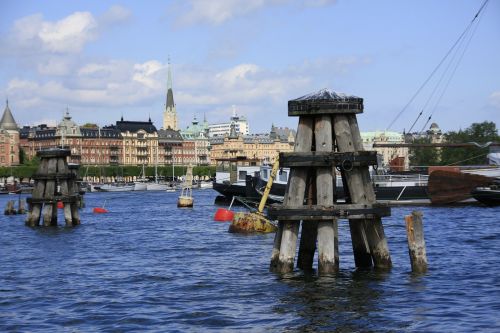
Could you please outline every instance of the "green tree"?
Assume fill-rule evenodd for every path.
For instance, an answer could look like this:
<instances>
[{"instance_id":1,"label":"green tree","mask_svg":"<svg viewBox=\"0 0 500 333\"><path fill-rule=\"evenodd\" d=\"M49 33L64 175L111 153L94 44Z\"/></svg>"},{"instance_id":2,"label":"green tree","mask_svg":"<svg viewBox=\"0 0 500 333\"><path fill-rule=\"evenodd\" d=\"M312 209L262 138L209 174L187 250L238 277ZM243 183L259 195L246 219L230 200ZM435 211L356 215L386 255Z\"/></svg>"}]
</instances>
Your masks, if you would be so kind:
<instances>
[{"instance_id":1,"label":"green tree","mask_svg":"<svg viewBox=\"0 0 500 333\"><path fill-rule=\"evenodd\" d=\"M473 123L471 126L464 130L459 130L458 132L452 131L445 134L445 139L447 143L465 143L474 142L480 144L484 144L488 142L499 142L500 138L495 123L486 121L481 123ZM489 153L489 147L470 147L462 148L444 147L441 156L442 164L447 165L479 165L487 163L486 155Z\"/></svg>"},{"instance_id":2,"label":"green tree","mask_svg":"<svg viewBox=\"0 0 500 333\"><path fill-rule=\"evenodd\" d=\"M440 156L439 152L437 148L419 147L413 147L409 149L410 158L409 156L411 166L423 166L440 165ZM431 138L421 138L419 139L415 139L413 143L420 144L426 144L431 143Z\"/></svg>"},{"instance_id":3,"label":"green tree","mask_svg":"<svg viewBox=\"0 0 500 333\"><path fill-rule=\"evenodd\" d=\"M21 164L25 164L27 160L25 151L23 150L25 149L20 148L19 151L19 163Z\"/></svg>"}]
</instances>

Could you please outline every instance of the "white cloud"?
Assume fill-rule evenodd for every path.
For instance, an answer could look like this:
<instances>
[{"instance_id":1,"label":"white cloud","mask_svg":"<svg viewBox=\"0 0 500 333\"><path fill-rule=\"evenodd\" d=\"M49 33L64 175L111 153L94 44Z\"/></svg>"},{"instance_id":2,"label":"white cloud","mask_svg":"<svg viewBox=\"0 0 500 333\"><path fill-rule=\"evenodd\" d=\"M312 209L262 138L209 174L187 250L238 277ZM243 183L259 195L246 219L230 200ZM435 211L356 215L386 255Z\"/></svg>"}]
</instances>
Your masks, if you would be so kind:
<instances>
[{"instance_id":1,"label":"white cloud","mask_svg":"<svg viewBox=\"0 0 500 333\"><path fill-rule=\"evenodd\" d=\"M490 103L497 108L500 109L500 91L496 91L492 93L489 98L490 98Z\"/></svg>"},{"instance_id":2,"label":"white cloud","mask_svg":"<svg viewBox=\"0 0 500 333\"><path fill-rule=\"evenodd\" d=\"M331 5L336 3L336 0L303 0L303 5L307 7L320 7L328 5Z\"/></svg>"},{"instance_id":3,"label":"white cloud","mask_svg":"<svg viewBox=\"0 0 500 333\"><path fill-rule=\"evenodd\" d=\"M105 13L100 16L98 20L100 24L105 25L109 25L117 23L120 23L129 20L132 16L132 12L128 9L124 7L118 5L114 5L108 9Z\"/></svg>"},{"instance_id":4,"label":"white cloud","mask_svg":"<svg viewBox=\"0 0 500 333\"><path fill-rule=\"evenodd\" d=\"M336 0L248 0L188 0L187 7L177 18L177 24L184 26L201 23L206 23L214 25L219 25L234 18L250 14L268 6L279 5L288 5L292 4L304 7L320 7L336 3ZM182 2L182 6L177 6L186 8L186 3Z\"/></svg>"},{"instance_id":5,"label":"white cloud","mask_svg":"<svg viewBox=\"0 0 500 333\"><path fill-rule=\"evenodd\" d=\"M126 21L132 16L131 12L127 8L115 5L111 7L101 15L96 17L89 12L75 12L57 21L53 21L45 20L42 14L36 14L24 17L15 21L8 35L1 40L4 45L0 51L0 53L17 56L22 55L36 55L37 57L43 54L64 54L73 55L81 52L87 43L95 40L104 29L115 24Z\"/></svg>"},{"instance_id":6,"label":"white cloud","mask_svg":"<svg viewBox=\"0 0 500 333\"><path fill-rule=\"evenodd\" d=\"M215 110L231 110L231 105L235 104L248 117L259 119L266 119L281 123L286 121L286 101L323 87L333 78L341 77L354 66L358 66L364 63L364 58L342 58L320 59L312 60L278 70L274 70L252 63L244 63L218 70L208 67L183 64L173 64L174 97L182 124L190 121L195 113L201 119L203 113L207 113L210 122L227 121L227 113L220 114ZM19 103L16 111L25 115L24 120L34 121L38 118L55 117L67 106L80 112L80 119L85 122L97 118L107 122L118 119L123 110L134 110L134 114L149 112L158 121L161 117L166 91L167 65L157 60L151 60L139 63L133 63L121 60L82 63L72 69L63 77L54 76L36 79L13 78L8 82L5 93L13 101L26 100L24 104ZM40 114L33 114L33 110L40 111ZM326 81L318 81L321 77Z\"/></svg>"},{"instance_id":7,"label":"white cloud","mask_svg":"<svg viewBox=\"0 0 500 333\"><path fill-rule=\"evenodd\" d=\"M95 31L97 27L96 21L90 12L76 12L57 22L43 22L40 30L38 36L42 42L45 49L51 52L72 53L79 53L83 48L85 43L95 38Z\"/></svg>"},{"instance_id":8,"label":"white cloud","mask_svg":"<svg viewBox=\"0 0 500 333\"><path fill-rule=\"evenodd\" d=\"M41 58L40 61L37 65L37 72L42 75L55 76L62 76L66 75L70 73L75 62L67 57L55 56L45 58L45 59Z\"/></svg>"},{"instance_id":9,"label":"white cloud","mask_svg":"<svg viewBox=\"0 0 500 333\"><path fill-rule=\"evenodd\" d=\"M254 11L265 5L267 3L276 1L262 0L247 1L245 0L218 0L214 1L198 0L189 0L190 11L179 17L178 22L182 25L189 25L200 22L204 22L216 25L220 24L237 16L241 16Z\"/></svg>"}]
</instances>

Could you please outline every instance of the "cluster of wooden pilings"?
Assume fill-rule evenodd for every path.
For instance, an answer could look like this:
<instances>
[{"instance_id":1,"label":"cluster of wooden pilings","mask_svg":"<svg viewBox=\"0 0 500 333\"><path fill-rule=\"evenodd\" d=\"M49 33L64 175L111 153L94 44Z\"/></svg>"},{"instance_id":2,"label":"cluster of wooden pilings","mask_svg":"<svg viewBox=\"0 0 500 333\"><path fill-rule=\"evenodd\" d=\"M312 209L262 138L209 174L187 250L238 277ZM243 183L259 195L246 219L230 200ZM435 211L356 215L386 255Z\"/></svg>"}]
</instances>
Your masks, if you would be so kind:
<instances>
[{"instance_id":1,"label":"cluster of wooden pilings","mask_svg":"<svg viewBox=\"0 0 500 333\"><path fill-rule=\"evenodd\" d=\"M283 167L290 167L290 176L283 204L271 206L268 211L269 215L279 221L272 254L270 269L275 272L286 273L293 271L300 224L302 224L297 267L304 270L311 270L317 243L318 253L318 274L331 274L339 269L338 218L348 219L356 267L390 268L392 264L389 251L382 224L381 217L390 215L390 208L376 202L374 190L370 180L369 165L377 165L376 152L364 151L356 116L363 111L363 99L353 96L340 95L328 90L322 90L317 93L308 95L288 102L288 116L300 116L293 153L280 153L279 159ZM346 203L338 203L335 194L336 167L340 172L346 197Z\"/></svg>"},{"instance_id":2,"label":"cluster of wooden pilings","mask_svg":"<svg viewBox=\"0 0 500 333\"><path fill-rule=\"evenodd\" d=\"M25 214L26 212L25 205L25 201L20 199L18 201L18 207L16 210L15 205L15 200L9 200L6 205L6 207L4 211L4 215L8 215Z\"/></svg>"},{"instance_id":3,"label":"cluster of wooden pilings","mask_svg":"<svg viewBox=\"0 0 500 333\"><path fill-rule=\"evenodd\" d=\"M39 225L41 214L43 217L43 226L57 226L57 203L61 201L64 205L64 215L66 226L71 226L80 224L80 219L78 210L81 200L76 182L77 176L77 167L68 167L67 158L71 154L69 150L65 149L52 149L40 151L36 154L40 159L40 164L35 175L32 177L35 181L32 197L27 199L29 206L29 212L26 221L26 225L33 227Z\"/></svg>"}]
</instances>

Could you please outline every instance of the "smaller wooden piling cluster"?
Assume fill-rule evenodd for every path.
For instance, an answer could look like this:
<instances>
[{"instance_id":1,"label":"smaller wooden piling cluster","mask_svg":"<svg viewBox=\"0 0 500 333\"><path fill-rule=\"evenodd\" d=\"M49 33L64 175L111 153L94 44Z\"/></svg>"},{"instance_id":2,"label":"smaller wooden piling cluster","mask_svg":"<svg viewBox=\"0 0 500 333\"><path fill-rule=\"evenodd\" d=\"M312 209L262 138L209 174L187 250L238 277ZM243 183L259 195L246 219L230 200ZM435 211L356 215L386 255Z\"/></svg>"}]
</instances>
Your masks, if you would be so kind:
<instances>
[{"instance_id":1,"label":"smaller wooden piling cluster","mask_svg":"<svg viewBox=\"0 0 500 333\"><path fill-rule=\"evenodd\" d=\"M72 153L66 149L52 149L40 151L36 154L40 159L40 164L35 175L32 177L35 181L32 197L27 199L29 206L29 213L25 224L32 227L39 225L41 215L43 215L43 226L57 226L57 202L62 202L64 205L64 215L66 226L71 226L80 224L80 219L78 209L81 200L78 191L78 187L76 183L77 175L77 170L74 166L71 170L67 162L67 158Z\"/></svg>"},{"instance_id":2,"label":"smaller wooden piling cluster","mask_svg":"<svg viewBox=\"0 0 500 333\"><path fill-rule=\"evenodd\" d=\"M7 215L26 214L25 205L25 201L20 199L19 198L18 209L15 208L15 200L9 200L4 211L4 214Z\"/></svg>"},{"instance_id":3,"label":"smaller wooden piling cluster","mask_svg":"<svg viewBox=\"0 0 500 333\"><path fill-rule=\"evenodd\" d=\"M390 215L390 208L377 203L369 174L368 166L377 164L376 152L364 151L355 114L363 112L363 98L338 94L326 89L288 102L288 116L300 116L293 153L279 153L280 165L290 167L290 176L283 204L269 207L268 214L279 221L272 254L270 270L279 273L287 273L292 271L301 221L302 225L297 266L304 270L311 270L317 243L318 251L318 274L330 274L338 270L339 264L337 219L342 218L349 220L355 263L357 267L391 268L392 264L382 224L381 217ZM335 187L336 167L340 171L347 199L345 204L337 203L335 196Z\"/></svg>"}]
</instances>

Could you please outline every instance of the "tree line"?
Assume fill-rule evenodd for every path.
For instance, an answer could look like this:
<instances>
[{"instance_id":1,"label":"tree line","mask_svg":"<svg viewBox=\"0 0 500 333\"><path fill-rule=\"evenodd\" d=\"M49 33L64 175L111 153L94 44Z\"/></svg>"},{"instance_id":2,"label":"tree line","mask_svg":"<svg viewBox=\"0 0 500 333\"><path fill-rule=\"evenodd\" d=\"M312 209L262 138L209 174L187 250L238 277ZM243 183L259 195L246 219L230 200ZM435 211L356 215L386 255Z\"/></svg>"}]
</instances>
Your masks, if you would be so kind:
<instances>
[{"instance_id":1,"label":"tree line","mask_svg":"<svg viewBox=\"0 0 500 333\"><path fill-rule=\"evenodd\" d=\"M445 165L483 165L488 163L487 158L489 151L489 147L474 147L461 148L447 147L433 148L435 147L413 147L409 149L410 157L410 166L416 166ZM451 131L444 134L444 142L449 143L465 143L474 142L482 145L489 142L500 142L500 137L495 123L486 121L481 123L474 123L469 127L464 130L455 131ZM431 143L431 138L421 138L413 140L413 143L418 143L422 144Z\"/></svg>"}]
</instances>

